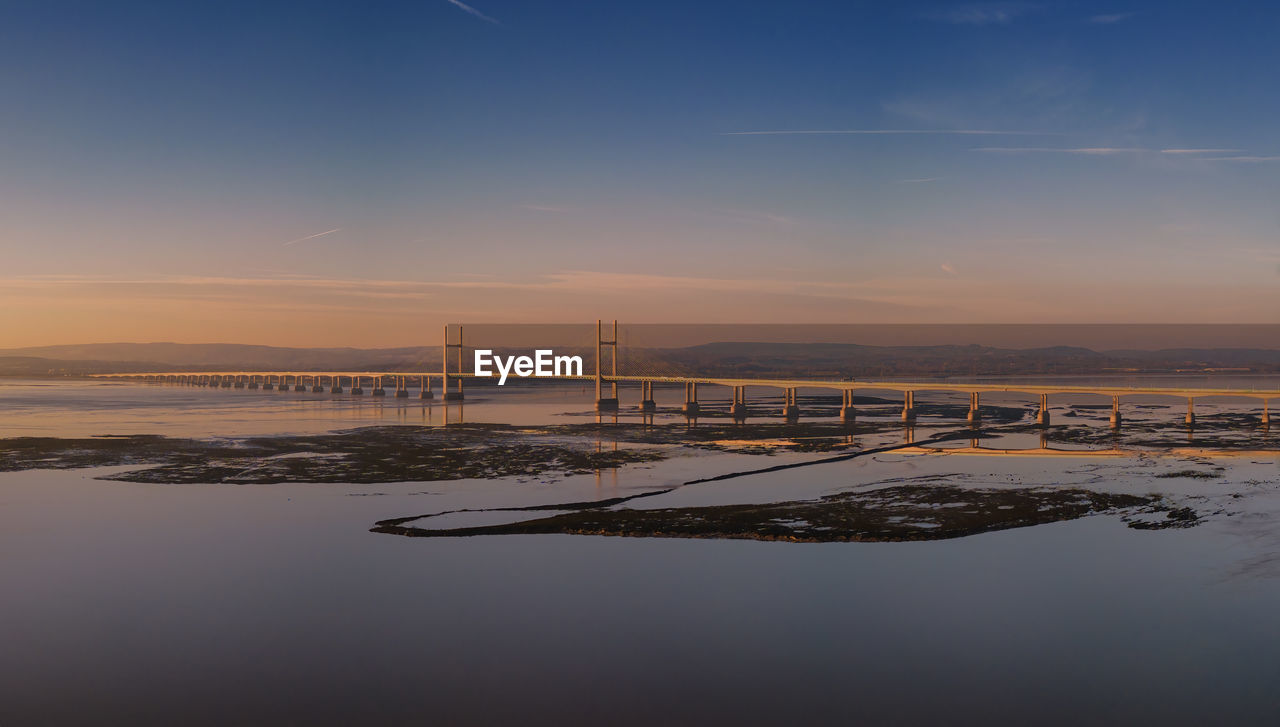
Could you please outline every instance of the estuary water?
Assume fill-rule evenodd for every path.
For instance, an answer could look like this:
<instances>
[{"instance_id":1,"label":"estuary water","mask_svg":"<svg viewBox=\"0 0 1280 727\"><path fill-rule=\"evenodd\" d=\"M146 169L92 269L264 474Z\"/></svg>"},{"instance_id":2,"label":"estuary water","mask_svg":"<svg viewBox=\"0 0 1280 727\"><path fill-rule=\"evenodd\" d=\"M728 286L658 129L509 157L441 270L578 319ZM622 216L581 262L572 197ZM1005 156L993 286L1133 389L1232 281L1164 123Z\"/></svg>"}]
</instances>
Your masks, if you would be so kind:
<instances>
[{"instance_id":1,"label":"estuary water","mask_svg":"<svg viewBox=\"0 0 1280 727\"><path fill-rule=\"evenodd\" d=\"M9 471L0 480L0 724L364 724L382 722L457 724L753 724L833 722L1274 724L1280 713L1280 619L1280 465L1275 434L1259 434L1257 451L1232 455L1208 453L1005 456L904 451L696 485L678 485L705 476L815 458L802 453L677 452L664 461L545 481L514 478L382 484L168 485L98 480L122 468ZM1116 492L1162 492L1205 513L1202 524L1187 529L1135 530L1112 514L930 542L826 544L566 535L410 538L368 532L377 520L458 510L577 502L675 488L637 507L675 507L806 498L926 477L989 487L1080 486ZM477 390L462 409L407 401L100 382L0 380L0 437L146 434L207 438L315 432L378 424L478 421L523 424L592 421L591 392L574 385ZM1222 468L1213 480L1160 477L1189 467ZM658 391L660 402L678 402L679 391Z\"/></svg>"}]
</instances>

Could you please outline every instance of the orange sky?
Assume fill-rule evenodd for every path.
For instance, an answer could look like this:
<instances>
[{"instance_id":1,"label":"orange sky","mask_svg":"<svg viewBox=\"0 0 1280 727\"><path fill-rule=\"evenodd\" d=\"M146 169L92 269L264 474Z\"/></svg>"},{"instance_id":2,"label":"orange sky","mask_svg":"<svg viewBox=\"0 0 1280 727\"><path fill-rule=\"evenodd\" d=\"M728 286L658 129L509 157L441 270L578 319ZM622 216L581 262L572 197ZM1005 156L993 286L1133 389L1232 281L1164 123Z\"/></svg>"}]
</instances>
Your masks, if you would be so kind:
<instances>
[{"instance_id":1,"label":"orange sky","mask_svg":"<svg viewBox=\"0 0 1280 727\"><path fill-rule=\"evenodd\" d=\"M809 322L814 323L1079 323L1274 323L1280 300L1273 272L1234 284L1171 285L1138 280L1128 285L1104 273L1102 281L1014 276L1007 282L961 269L845 282L799 272L765 278L643 275L576 271L561 274L501 279L483 277L442 282L416 280L299 277L237 278L186 276L116 278L92 276L54 276L0 279L0 347L124 341L227 342L276 345L384 347L436 343L440 323L584 321L615 317L627 323Z\"/></svg>"}]
</instances>

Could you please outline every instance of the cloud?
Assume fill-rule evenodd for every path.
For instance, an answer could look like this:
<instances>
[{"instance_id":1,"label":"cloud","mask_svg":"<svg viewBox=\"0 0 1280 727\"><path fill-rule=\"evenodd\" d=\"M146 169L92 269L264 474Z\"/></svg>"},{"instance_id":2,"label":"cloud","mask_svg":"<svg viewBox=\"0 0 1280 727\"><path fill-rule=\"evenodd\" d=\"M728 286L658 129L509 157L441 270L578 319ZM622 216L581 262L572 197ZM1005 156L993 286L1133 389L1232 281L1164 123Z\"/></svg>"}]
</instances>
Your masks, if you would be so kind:
<instances>
[{"instance_id":1,"label":"cloud","mask_svg":"<svg viewBox=\"0 0 1280 727\"><path fill-rule=\"evenodd\" d=\"M1054 147L977 147L973 151L996 153L1059 153L1096 156L1104 156L1150 152L1150 150L1142 148L1097 147L1062 148Z\"/></svg>"},{"instance_id":2,"label":"cloud","mask_svg":"<svg viewBox=\"0 0 1280 727\"><path fill-rule=\"evenodd\" d=\"M929 20L957 25L983 26L996 24L1000 25L1009 24L1016 18L1036 8L1036 6L1023 3L1004 2L1006 3L986 3L966 5L948 9L943 9L922 13L920 17Z\"/></svg>"},{"instance_id":3,"label":"cloud","mask_svg":"<svg viewBox=\"0 0 1280 727\"><path fill-rule=\"evenodd\" d=\"M795 135L1015 135L1038 136L1057 136L1061 134L1051 132L967 129L850 129L848 130L773 130L726 132L719 134L726 136L772 136Z\"/></svg>"},{"instance_id":4,"label":"cloud","mask_svg":"<svg viewBox=\"0 0 1280 727\"><path fill-rule=\"evenodd\" d=\"M445 0L449 3L459 8L465 12L484 21L494 24L500 24L499 21L458 0Z\"/></svg>"},{"instance_id":5,"label":"cloud","mask_svg":"<svg viewBox=\"0 0 1280 727\"><path fill-rule=\"evenodd\" d=\"M951 275L955 275L956 272L953 266L949 263L942 263L940 266L941 270Z\"/></svg>"},{"instance_id":6,"label":"cloud","mask_svg":"<svg viewBox=\"0 0 1280 727\"><path fill-rule=\"evenodd\" d=\"M1089 18L1089 22L1093 24L1107 25L1116 24L1134 16L1137 12L1124 12L1120 13L1095 15Z\"/></svg>"},{"instance_id":7,"label":"cloud","mask_svg":"<svg viewBox=\"0 0 1280 727\"><path fill-rule=\"evenodd\" d=\"M290 246L305 241L328 235L341 231L342 228L335 228L330 230L296 239L283 243L282 246Z\"/></svg>"},{"instance_id":8,"label":"cloud","mask_svg":"<svg viewBox=\"0 0 1280 727\"><path fill-rule=\"evenodd\" d=\"M1170 149L1163 149L1159 151L1163 154L1172 154L1176 155L1183 154L1232 153L1243 151L1239 149L1213 148L1172 148Z\"/></svg>"}]
</instances>

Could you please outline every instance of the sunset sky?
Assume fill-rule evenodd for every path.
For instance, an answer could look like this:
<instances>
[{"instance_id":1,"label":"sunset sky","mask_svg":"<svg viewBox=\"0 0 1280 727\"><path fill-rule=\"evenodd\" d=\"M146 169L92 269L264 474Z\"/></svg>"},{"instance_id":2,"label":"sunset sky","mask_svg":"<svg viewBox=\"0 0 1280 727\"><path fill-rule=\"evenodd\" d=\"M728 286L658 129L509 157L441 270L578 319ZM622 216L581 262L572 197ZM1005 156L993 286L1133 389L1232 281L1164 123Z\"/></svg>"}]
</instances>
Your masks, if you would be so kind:
<instances>
[{"instance_id":1,"label":"sunset sky","mask_svg":"<svg viewBox=\"0 0 1280 727\"><path fill-rule=\"evenodd\" d=\"M1280 49L1280 5L1207 2L623 2L502 0L248 2L8 0L0 12L0 347L114 341L232 342L324 346L391 346L435 343L442 322L624 320L634 322L1280 322Z\"/></svg>"}]
</instances>

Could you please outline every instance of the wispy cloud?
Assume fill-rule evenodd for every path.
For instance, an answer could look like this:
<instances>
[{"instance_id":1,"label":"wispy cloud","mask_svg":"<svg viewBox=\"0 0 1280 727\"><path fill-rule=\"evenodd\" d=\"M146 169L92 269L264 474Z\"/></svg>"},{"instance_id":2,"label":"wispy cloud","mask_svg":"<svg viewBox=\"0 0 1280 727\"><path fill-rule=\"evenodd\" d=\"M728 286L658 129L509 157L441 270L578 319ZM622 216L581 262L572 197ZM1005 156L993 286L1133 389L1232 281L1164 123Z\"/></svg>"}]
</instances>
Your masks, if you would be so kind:
<instances>
[{"instance_id":1,"label":"wispy cloud","mask_svg":"<svg viewBox=\"0 0 1280 727\"><path fill-rule=\"evenodd\" d=\"M465 12L484 21L494 24L500 24L499 21L458 0L445 0L449 3L459 8Z\"/></svg>"},{"instance_id":2,"label":"wispy cloud","mask_svg":"<svg viewBox=\"0 0 1280 727\"><path fill-rule=\"evenodd\" d=\"M1037 6L1025 3L1006 2L1002 3L979 3L925 12L920 15L924 19L958 25L983 26L997 24L1001 25L1010 23L1016 18L1036 9Z\"/></svg>"},{"instance_id":3,"label":"wispy cloud","mask_svg":"<svg viewBox=\"0 0 1280 727\"><path fill-rule=\"evenodd\" d=\"M939 266L941 270L951 275L956 275L956 272L953 266L949 263L943 263Z\"/></svg>"},{"instance_id":4,"label":"wispy cloud","mask_svg":"<svg viewBox=\"0 0 1280 727\"><path fill-rule=\"evenodd\" d=\"M335 228L330 230L314 234L288 241L289 242L282 243L282 246L290 246L298 243L328 235L341 231L342 228Z\"/></svg>"},{"instance_id":5,"label":"wispy cloud","mask_svg":"<svg viewBox=\"0 0 1280 727\"><path fill-rule=\"evenodd\" d=\"M971 129L845 129L843 130L768 130L723 132L719 135L732 136L774 136L797 135L1013 135L1036 136L1060 136L1060 133L1050 132Z\"/></svg>"},{"instance_id":6,"label":"wispy cloud","mask_svg":"<svg viewBox=\"0 0 1280 727\"><path fill-rule=\"evenodd\" d=\"M1122 12L1120 13L1095 15L1089 18L1089 22L1094 24L1107 25L1119 23L1136 15L1136 12Z\"/></svg>"},{"instance_id":7,"label":"wispy cloud","mask_svg":"<svg viewBox=\"0 0 1280 727\"><path fill-rule=\"evenodd\" d=\"M1121 147L1086 147L1070 148L1048 147L977 147L973 151L993 153L1059 153L1080 155L1101 156L1141 153L1151 151L1143 148Z\"/></svg>"},{"instance_id":8,"label":"wispy cloud","mask_svg":"<svg viewBox=\"0 0 1280 727\"><path fill-rule=\"evenodd\" d=\"M1181 155L1210 154L1210 153L1223 154L1242 152L1238 149L1218 148L1172 148L1159 150L1162 154Z\"/></svg>"}]
</instances>

